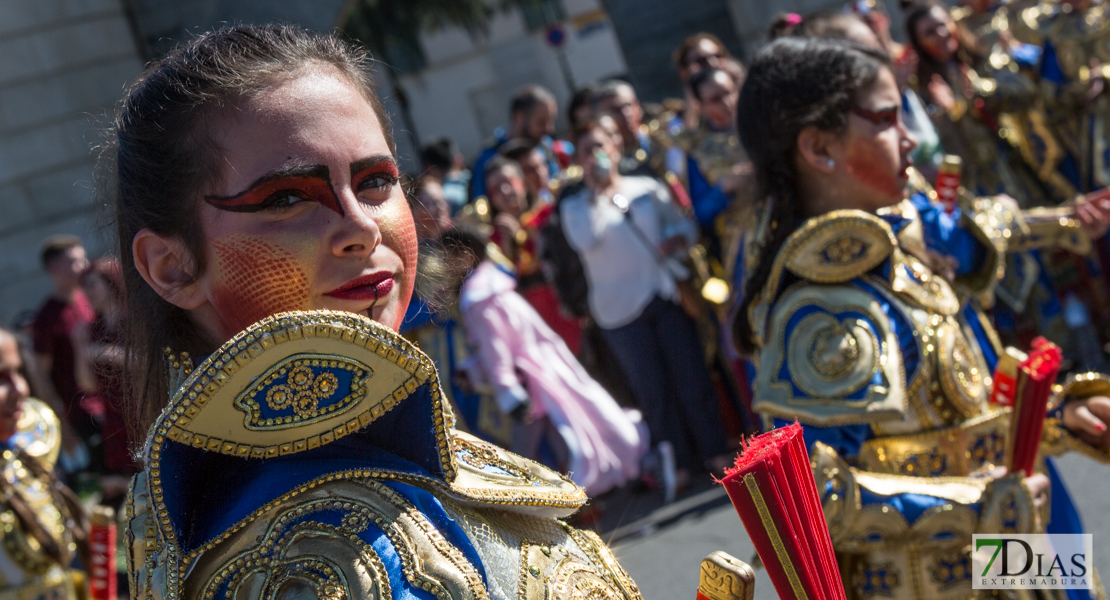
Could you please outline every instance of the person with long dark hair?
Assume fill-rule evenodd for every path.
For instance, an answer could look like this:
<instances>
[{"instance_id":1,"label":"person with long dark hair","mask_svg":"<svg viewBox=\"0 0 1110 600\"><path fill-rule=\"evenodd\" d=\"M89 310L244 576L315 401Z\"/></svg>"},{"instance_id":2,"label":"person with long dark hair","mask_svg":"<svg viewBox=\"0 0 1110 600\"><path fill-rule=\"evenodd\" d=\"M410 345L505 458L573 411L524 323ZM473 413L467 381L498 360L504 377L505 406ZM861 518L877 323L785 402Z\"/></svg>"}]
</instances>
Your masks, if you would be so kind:
<instances>
[{"instance_id":1,"label":"person with long dark hair","mask_svg":"<svg viewBox=\"0 0 1110 600\"><path fill-rule=\"evenodd\" d=\"M877 592L892 598L972 598L971 572L951 567L965 561L972 533L1043 531L1050 486L1054 516L1048 530L1065 524L1055 515L1075 513L1049 462L1046 475L1006 474L1001 468L1010 412L988 404L989 382L1000 349L992 345L988 320L957 294L943 272L966 277L996 269L1000 248L975 241L1021 236L1002 219L964 222L977 235L953 236L969 246L950 264L900 234L922 225L896 214L879 215L904 200L914 143L900 120L900 94L885 53L845 42L783 38L762 49L752 63L739 106L739 133L753 161L763 210L758 240L748 252L749 274L734 321L734 343L758 362L754 407L769 428L798 420L803 424L830 531L850 597ZM1105 422L1110 419L1110 378L1090 375L1091 386L1064 385L1060 413L1046 425L1059 435L1057 446L1041 446L1046 454L1076 447L1110 460Z\"/></svg>"},{"instance_id":2,"label":"person with long dark hair","mask_svg":"<svg viewBox=\"0 0 1110 600\"><path fill-rule=\"evenodd\" d=\"M1048 193L1016 154L1005 147L1002 115L1024 111L1036 98L1036 86L1023 74L996 67L988 60L989 53L971 33L956 24L946 6L931 0L916 6L906 16L907 35L917 55L917 67L910 83L925 102L932 115L946 153L960 155L964 161L961 183L971 192L982 195L1007 193L1025 207L1045 205L1050 199Z\"/></svg>"},{"instance_id":3,"label":"person with long dark hair","mask_svg":"<svg viewBox=\"0 0 1110 600\"><path fill-rule=\"evenodd\" d=\"M558 522L582 506L586 494L568 478L457 430L436 369L425 354L393 331L401 325L414 289L418 248L415 227L400 181L393 138L365 53L341 39L289 26L243 26L201 34L155 62L128 88L114 121L103 189L112 192L127 295L127 366L136 435L145 435L144 470L133 481L127 505L129 573L133 597L184 598L502 598L584 579L603 597L637 598L635 585L598 537Z\"/></svg>"}]
</instances>

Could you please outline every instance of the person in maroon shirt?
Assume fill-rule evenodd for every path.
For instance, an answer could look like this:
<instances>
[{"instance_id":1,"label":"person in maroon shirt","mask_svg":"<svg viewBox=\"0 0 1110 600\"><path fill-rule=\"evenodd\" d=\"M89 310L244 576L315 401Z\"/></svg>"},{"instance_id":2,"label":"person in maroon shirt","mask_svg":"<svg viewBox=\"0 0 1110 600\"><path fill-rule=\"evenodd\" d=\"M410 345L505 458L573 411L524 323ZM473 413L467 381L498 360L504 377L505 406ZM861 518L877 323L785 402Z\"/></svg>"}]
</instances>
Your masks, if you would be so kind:
<instances>
[{"instance_id":1,"label":"person in maroon shirt","mask_svg":"<svg viewBox=\"0 0 1110 600\"><path fill-rule=\"evenodd\" d=\"M31 374L35 379L35 388L62 419L66 450L72 452L78 439L95 446L99 431L97 420L100 415L95 402L82 404L83 397L76 379L73 337L79 330L88 328L95 320L95 312L80 287L80 278L88 266L87 254L77 237L58 234L47 239L42 246L41 257L43 266L52 279L54 289L37 313L32 327L35 364Z\"/></svg>"}]
</instances>

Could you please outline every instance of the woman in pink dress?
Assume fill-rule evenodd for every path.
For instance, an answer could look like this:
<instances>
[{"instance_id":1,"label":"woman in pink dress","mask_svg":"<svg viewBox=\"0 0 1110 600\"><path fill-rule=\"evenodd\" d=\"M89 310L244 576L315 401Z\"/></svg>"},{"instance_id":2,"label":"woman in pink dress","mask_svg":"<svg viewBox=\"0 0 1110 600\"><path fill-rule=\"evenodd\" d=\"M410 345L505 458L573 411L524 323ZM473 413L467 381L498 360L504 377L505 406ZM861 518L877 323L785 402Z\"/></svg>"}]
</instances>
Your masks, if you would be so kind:
<instances>
[{"instance_id":1,"label":"woman in pink dress","mask_svg":"<svg viewBox=\"0 0 1110 600\"><path fill-rule=\"evenodd\" d=\"M638 478L642 460L649 448L648 433L637 410L621 408L602 386L590 377L562 340L516 290L517 280L485 256L485 243L477 234L458 229L447 232L441 239L453 270L464 277L459 294L459 305L486 382L490 385L501 410L521 421L534 422L546 416L566 448L566 469L574 482L585 488L590 496L601 494Z\"/></svg>"}]
</instances>

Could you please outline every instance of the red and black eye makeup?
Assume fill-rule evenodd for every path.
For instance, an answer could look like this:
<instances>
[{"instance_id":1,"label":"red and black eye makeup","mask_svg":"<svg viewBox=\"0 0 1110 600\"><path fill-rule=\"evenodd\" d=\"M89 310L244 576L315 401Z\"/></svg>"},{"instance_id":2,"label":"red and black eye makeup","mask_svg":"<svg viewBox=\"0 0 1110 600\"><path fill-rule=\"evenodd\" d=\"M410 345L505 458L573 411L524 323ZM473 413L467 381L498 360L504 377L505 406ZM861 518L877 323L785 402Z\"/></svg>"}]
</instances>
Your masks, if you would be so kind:
<instances>
[{"instance_id":1,"label":"red and black eye makeup","mask_svg":"<svg viewBox=\"0 0 1110 600\"><path fill-rule=\"evenodd\" d=\"M273 171L260 178L238 195L226 197L218 196L206 196L204 200L214 207L231 212L249 213L260 212L276 206L293 194L308 200L317 202L343 216L343 211L330 182L328 167L321 165L308 165L284 168Z\"/></svg>"},{"instance_id":2,"label":"red and black eye makeup","mask_svg":"<svg viewBox=\"0 0 1110 600\"><path fill-rule=\"evenodd\" d=\"M383 183L391 186L398 183L400 174L397 165L391 155L377 155L360 160L351 164L351 177L352 185L356 193L371 190Z\"/></svg>"},{"instance_id":3,"label":"red and black eye makeup","mask_svg":"<svg viewBox=\"0 0 1110 600\"><path fill-rule=\"evenodd\" d=\"M895 106L875 111L853 106L850 110L851 113L864 119L875 125L883 127L889 127L898 123L900 107Z\"/></svg>"}]
</instances>

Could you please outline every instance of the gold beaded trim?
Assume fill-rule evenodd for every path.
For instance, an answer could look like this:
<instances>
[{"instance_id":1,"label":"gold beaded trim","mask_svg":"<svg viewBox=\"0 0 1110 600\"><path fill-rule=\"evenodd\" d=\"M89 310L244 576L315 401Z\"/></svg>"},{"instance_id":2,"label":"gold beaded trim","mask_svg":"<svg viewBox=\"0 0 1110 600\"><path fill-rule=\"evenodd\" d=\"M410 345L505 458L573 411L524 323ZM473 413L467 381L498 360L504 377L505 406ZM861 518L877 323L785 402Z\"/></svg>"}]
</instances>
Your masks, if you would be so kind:
<instances>
[{"instance_id":1,"label":"gold beaded trim","mask_svg":"<svg viewBox=\"0 0 1110 600\"><path fill-rule=\"evenodd\" d=\"M255 549L241 554L227 564L206 583L203 594L205 600L214 600L216 590L227 580L229 589L236 589L245 577L260 569L274 571L283 566L284 559L272 558L273 553L307 531L320 532L348 541L358 548L362 557L367 560L382 593L380 598L387 599L393 597L386 568L373 548L358 536L370 521L381 524L382 519L369 514L370 510L366 507L356 506L352 502L335 499L326 499L305 504L284 514L273 523L265 540ZM290 527L289 522L306 514L326 510L338 510L355 511L344 517L344 524L339 527L317 522L305 522ZM301 558L297 563L311 566L325 572L335 572L335 566L316 559ZM346 597L346 594L335 594L326 588L342 583L341 578L329 577L324 583L321 597ZM362 524L361 528L350 526L356 521ZM347 518L354 515L364 517L357 520Z\"/></svg>"},{"instance_id":2,"label":"gold beaded trim","mask_svg":"<svg viewBox=\"0 0 1110 600\"><path fill-rule=\"evenodd\" d=\"M377 469L353 469L324 475L291 490L280 497L260 507L213 539L189 553L185 558L182 570L202 553L212 550L235 533L268 512L287 502L294 497L318 486L337 481L362 480L386 480L407 483L424 488L438 489L453 497L462 497L498 505L537 506L561 508L576 508L582 504L581 492L574 494L553 491L546 499L539 499L524 492L500 489L466 488L450 486L438 478L415 474Z\"/></svg>"},{"instance_id":3,"label":"gold beaded trim","mask_svg":"<svg viewBox=\"0 0 1110 600\"><path fill-rule=\"evenodd\" d=\"M456 454L456 458L482 472L487 467L492 467L503 471L510 475L534 484L541 481L531 473L500 458L495 450L456 436L452 441L452 446Z\"/></svg>"},{"instance_id":4,"label":"gold beaded trim","mask_svg":"<svg viewBox=\"0 0 1110 600\"><path fill-rule=\"evenodd\" d=\"M625 598L632 600L642 600L642 596L636 584L619 563L606 544L592 531L578 529L563 523L563 527L579 547L594 563L603 568L603 573L613 587L621 591Z\"/></svg>"},{"instance_id":5,"label":"gold beaded trim","mask_svg":"<svg viewBox=\"0 0 1110 600\"><path fill-rule=\"evenodd\" d=\"M423 566L428 557L418 557L413 545L401 527L395 525L396 519L360 502L336 498L328 498L310 501L289 510L276 519L269 529L270 533L256 549L240 554L206 584L203 599L213 600L217 589L227 580L233 588L250 572L262 568L274 569L281 567L281 561L272 558L274 551L284 545L286 540L308 530L316 530L351 542L370 560L385 599L392 598L386 569L371 546L360 538L359 534L371 523L383 531L397 551L406 580L415 587L426 591L440 600L449 600L450 594L443 584L427 573ZM473 593L475 600L488 600L489 596L481 576L460 550L446 540L419 510L398 493L377 481L366 480L358 482L401 511L444 558L464 576L466 589ZM290 527L290 521L301 518L310 513L329 510L348 512L339 527L316 522L304 522ZM195 552L184 563L192 564ZM185 565L180 568L184 577Z\"/></svg>"},{"instance_id":6,"label":"gold beaded trim","mask_svg":"<svg viewBox=\"0 0 1110 600\"><path fill-rule=\"evenodd\" d=\"M238 334L198 367L178 392L156 425L154 440L160 446L159 436L197 448L243 458L270 458L317 448L357 431L393 408L431 378L435 378L435 368L427 357L408 341L376 323L358 315L329 311L316 311L308 313L285 313L268 318ZM215 393L227 383L232 375L268 349L291 340L309 337L341 339L374 351L380 356L407 370L412 376L388 398L328 432L274 446L254 446L207 436L190 431L187 427ZM454 475L454 468L443 425L440 387L433 385L433 408L441 460L450 481Z\"/></svg>"},{"instance_id":7,"label":"gold beaded trim","mask_svg":"<svg viewBox=\"0 0 1110 600\"><path fill-rule=\"evenodd\" d=\"M296 354L283 360L269 369L235 399L235 406L248 415L247 429L267 431L292 428L332 417L345 411L359 401L366 392L366 384L373 375L372 369L358 361L332 355L306 354ZM333 372L327 371L316 373L313 368L345 369L351 373L351 382L342 398L326 406L319 406L340 391L337 377ZM262 405L256 397L265 390L265 396L263 401L270 410L279 411L291 408L294 414L281 417L263 418ZM284 377L285 383L273 385Z\"/></svg>"}]
</instances>

